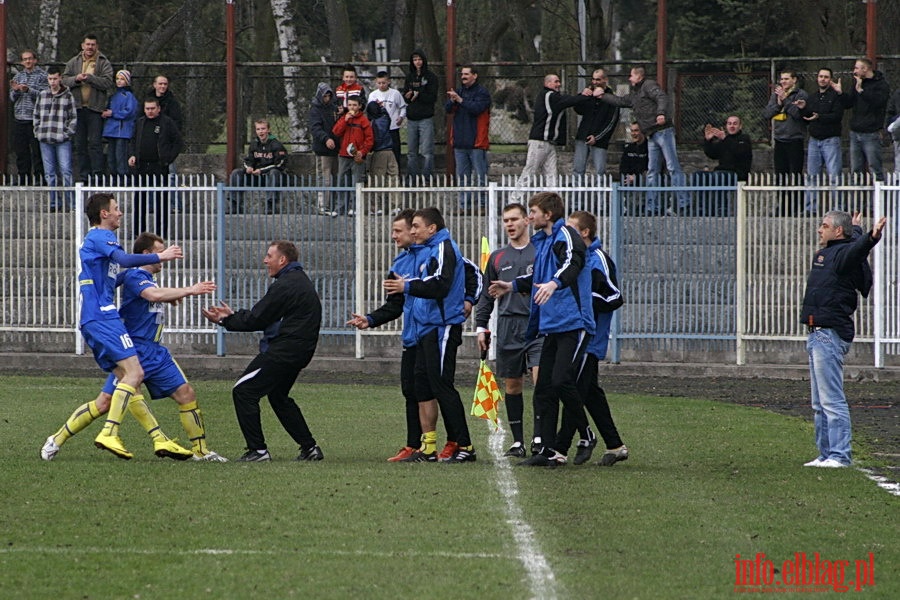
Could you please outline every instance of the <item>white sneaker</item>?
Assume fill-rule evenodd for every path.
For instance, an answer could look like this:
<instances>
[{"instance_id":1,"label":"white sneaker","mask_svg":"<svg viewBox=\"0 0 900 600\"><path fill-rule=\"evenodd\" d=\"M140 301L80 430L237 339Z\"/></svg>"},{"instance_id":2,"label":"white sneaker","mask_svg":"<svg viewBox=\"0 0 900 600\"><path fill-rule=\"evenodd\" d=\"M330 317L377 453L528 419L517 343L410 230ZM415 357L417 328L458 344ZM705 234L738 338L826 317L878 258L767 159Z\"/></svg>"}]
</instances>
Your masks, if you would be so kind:
<instances>
[{"instance_id":1,"label":"white sneaker","mask_svg":"<svg viewBox=\"0 0 900 600\"><path fill-rule=\"evenodd\" d=\"M209 451L204 455L199 455L195 454L192 458L193 461L218 462L221 463L228 462L228 459L224 457L213 451Z\"/></svg>"},{"instance_id":2,"label":"white sneaker","mask_svg":"<svg viewBox=\"0 0 900 600\"><path fill-rule=\"evenodd\" d=\"M895 118L895 120L890 123L887 128L887 131L892 134L896 132L899 127L900 129L900 118Z\"/></svg>"},{"instance_id":3,"label":"white sneaker","mask_svg":"<svg viewBox=\"0 0 900 600\"><path fill-rule=\"evenodd\" d=\"M50 435L47 439L41 449L40 455L43 460L47 461L51 461L56 455L59 452L60 448L56 443L53 435Z\"/></svg>"},{"instance_id":4,"label":"white sneaker","mask_svg":"<svg viewBox=\"0 0 900 600\"><path fill-rule=\"evenodd\" d=\"M822 461L823 461L822 457L817 457L813 460L803 464L804 467L819 467Z\"/></svg>"},{"instance_id":5,"label":"white sneaker","mask_svg":"<svg viewBox=\"0 0 900 600\"><path fill-rule=\"evenodd\" d=\"M348 210L347 214L348 216L352 217L356 215L356 211L352 209L350 210Z\"/></svg>"},{"instance_id":6,"label":"white sneaker","mask_svg":"<svg viewBox=\"0 0 900 600\"><path fill-rule=\"evenodd\" d=\"M849 466L834 459L829 458L821 461L816 466L820 468L845 468Z\"/></svg>"}]
</instances>

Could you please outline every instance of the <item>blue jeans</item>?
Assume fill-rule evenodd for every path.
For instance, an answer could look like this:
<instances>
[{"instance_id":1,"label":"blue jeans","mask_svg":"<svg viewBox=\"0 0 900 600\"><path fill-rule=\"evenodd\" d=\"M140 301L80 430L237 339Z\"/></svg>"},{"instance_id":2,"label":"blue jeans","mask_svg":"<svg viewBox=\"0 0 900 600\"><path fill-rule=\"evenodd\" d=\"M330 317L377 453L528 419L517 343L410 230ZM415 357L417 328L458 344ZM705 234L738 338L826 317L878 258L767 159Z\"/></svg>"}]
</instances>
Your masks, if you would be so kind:
<instances>
[{"instance_id":1,"label":"blue jeans","mask_svg":"<svg viewBox=\"0 0 900 600\"><path fill-rule=\"evenodd\" d=\"M584 140L575 140L573 163L573 174L583 176L586 171L588 158L590 157L597 175L601 175L605 174L607 161L607 149L594 146L588 146Z\"/></svg>"},{"instance_id":2,"label":"blue jeans","mask_svg":"<svg viewBox=\"0 0 900 600\"><path fill-rule=\"evenodd\" d=\"M487 151L480 149L455 149L454 153L456 164L457 179L460 185L485 186L487 182ZM486 193L462 192L459 199L460 209L472 204L484 206L486 202Z\"/></svg>"},{"instance_id":3,"label":"blue jeans","mask_svg":"<svg viewBox=\"0 0 900 600\"><path fill-rule=\"evenodd\" d=\"M816 185L824 167L825 172L829 175L829 185L833 186L837 185L842 169L841 140L839 136L835 136L823 139L809 138L807 150L807 162L808 186ZM806 211L814 213L818 211L818 193L808 189L806 193L805 206Z\"/></svg>"},{"instance_id":4,"label":"blue jeans","mask_svg":"<svg viewBox=\"0 0 900 600\"><path fill-rule=\"evenodd\" d=\"M128 165L128 153L129 139L125 138L106 138L107 142L107 156L109 172L113 176L118 175L123 176L130 174L130 169Z\"/></svg>"},{"instance_id":5,"label":"blue jeans","mask_svg":"<svg viewBox=\"0 0 900 600\"><path fill-rule=\"evenodd\" d=\"M433 174L434 158L434 126L433 117L420 120L407 120L407 136L408 156L407 171L410 176L422 175L429 177Z\"/></svg>"},{"instance_id":6,"label":"blue jeans","mask_svg":"<svg viewBox=\"0 0 900 600\"><path fill-rule=\"evenodd\" d=\"M73 186L72 162L72 141L67 141L57 144L40 142L41 153L45 178L48 186L53 188L59 185L58 170L62 177L62 186L67 187ZM50 208L62 208L61 203L58 198L58 192L54 189L50 189ZM68 208L74 208L74 191L67 191L65 197Z\"/></svg>"},{"instance_id":7,"label":"blue jeans","mask_svg":"<svg viewBox=\"0 0 900 600\"><path fill-rule=\"evenodd\" d=\"M686 185L686 178L677 156L674 127L668 127L662 130L658 131L648 138L648 170L647 183L648 187L657 186L660 158L665 159L666 167L670 174L673 186L677 187ZM660 208L657 200L658 192L652 191L647 193L646 209L649 214L659 212ZM686 208L690 203L690 194L684 190L676 192L678 208Z\"/></svg>"},{"instance_id":8,"label":"blue jeans","mask_svg":"<svg viewBox=\"0 0 900 600\"><path fill-rule=\"evenodd\" d=\"M855 132L850 130L850 150L851 172L856 173L861 173L866 172L864 168L867 164L869 171L875 175L877 180L882 181L884 177L882 165L880 132L865 133Z\"/></svg>"},{"instance_id":9,"label":"blue jeans","mask_svg":"<svg viewBox=\"0 0 900 600\"><path fill-rule=\"evenodd\" d=\"M850 343L841 339L833 329L823 328L808 334L807 349L809 357L811 388L811 403L814 414L815 439L821 459L833 459L847 465L851 464L851 424L849 410L843 388L843 360L850 348Z\"/></svg>"}]
</instances>

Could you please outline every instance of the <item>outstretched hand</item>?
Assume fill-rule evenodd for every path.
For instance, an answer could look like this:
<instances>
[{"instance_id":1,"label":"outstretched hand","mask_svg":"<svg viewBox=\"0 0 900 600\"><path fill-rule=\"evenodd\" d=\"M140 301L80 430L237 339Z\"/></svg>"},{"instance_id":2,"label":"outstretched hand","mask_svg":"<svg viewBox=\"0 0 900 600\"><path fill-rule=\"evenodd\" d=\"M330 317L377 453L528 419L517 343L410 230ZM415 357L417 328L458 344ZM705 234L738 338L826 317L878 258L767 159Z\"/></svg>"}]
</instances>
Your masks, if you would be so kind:
<instances>
[{"instance_id":1,"label":"outstretched hand","mask_svg":"<svg viewBox=\"0 0 900 600\"><path fill-rule=\"evenodd\" d=\"M221 324L221 321L227 317L234 314L234 310L222 300L218 306L216 305L201 309L202 314L209 322L216 324Z\"/></svg>"}]
</instances>

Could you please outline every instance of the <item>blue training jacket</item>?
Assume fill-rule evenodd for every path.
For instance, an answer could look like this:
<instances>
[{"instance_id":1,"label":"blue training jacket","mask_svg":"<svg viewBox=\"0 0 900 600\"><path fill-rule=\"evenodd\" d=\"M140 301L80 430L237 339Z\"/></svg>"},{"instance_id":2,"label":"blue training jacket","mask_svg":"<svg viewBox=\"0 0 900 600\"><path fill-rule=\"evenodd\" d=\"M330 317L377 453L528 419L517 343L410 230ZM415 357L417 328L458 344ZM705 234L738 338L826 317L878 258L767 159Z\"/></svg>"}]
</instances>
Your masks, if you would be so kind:
<instances>
[{"instance_id":1,"label":"blue training jacket","mask_svg":"<svg viewBox=\"0 0 900 600\"><path fill-rule=\"evenodd\" d=\"M411 314L416 342L438 327L463 323L465 319L463 306L466 294L465 268L463 258L456 243L450 236L449 230L445 228L435 233L421 248L416 250L415 278L407 281L404 290L405 294L413 297Z\"/></svg>"},{"instance_id":2,"label":"blue training jacket","mask_svg":"<svg viewBox=\"0 0 900 600\"><path fill-rule=\"evenodd\" d=\"M554 223L549 237L542 229L532 236L531 241L536 250L534 266L532 275L519 276L513 283L514 292L532 292L532 303L527 336L533 338L539 333L543 335L583 329L592 336L595 330L591 299L591 270L585 268L586 250L585 245L576 231L565 225L565 220L561 218ZM547 283L554 280L559 286L545 305L539 306L534 303L535 284Z\"/></svg>"}]
</instances>

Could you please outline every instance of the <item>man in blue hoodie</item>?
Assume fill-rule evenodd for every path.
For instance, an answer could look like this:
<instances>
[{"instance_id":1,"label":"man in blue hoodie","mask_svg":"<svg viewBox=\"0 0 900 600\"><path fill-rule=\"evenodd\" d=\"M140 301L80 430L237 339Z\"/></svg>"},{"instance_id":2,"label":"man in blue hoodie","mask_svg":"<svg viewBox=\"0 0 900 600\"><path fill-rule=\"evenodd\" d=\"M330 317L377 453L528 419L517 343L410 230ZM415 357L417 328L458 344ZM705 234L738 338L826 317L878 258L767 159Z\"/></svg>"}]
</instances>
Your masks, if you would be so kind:
<instances>
[{"instance_id":1,"label":"man in blue hoodie","mask_svg":"<svg viewBox=\"0 0 900 600\"><path fill-rule=\"evenodd\" d=\"M490 291L495 298L510 291L531 292L532 300L528 337L543 336L544 340L534 394L537 453L519 464L526 466L561 466L567 463L566 450L556 437L560 400L578 430L585 430L587 424L582 400L576 385L577 369L595 327L591 301L591 272L585 266L586 248L578 232L565 224L565 209L563 199L555 192L541 192L532 197L529 203L529 217L536 231L532 239L536 252L533 274L517 277L513 282L492 281Z\"/></svg>"},{"instance_id":2,"label":"man in blue hoodie","mask_svg":"<svg viewBox=\"0 0 900 600\"><path fill-rule=\"evenodd\" d=\"M403 293L413 298L410 314L417 345L415 372L416 395L419 400L419 412L423 435L421 448L403 462L437 462L436 437L437 407L439 406L446 423L449 445L455 446L452 453L443 460L450 463L475 462L476 454L471 442L462 401L455 385L456 354L462 338L462 325L466 318L467 301L469 311L480 293L480 286L471 296L467 290L467 276L466 261L445 226L443 216L435 207L416 210L411 231L416 243L424 247L418 250L414 277L409 279L389 279L382 284L389 293Z\"/></svg>"}]
</instances>

